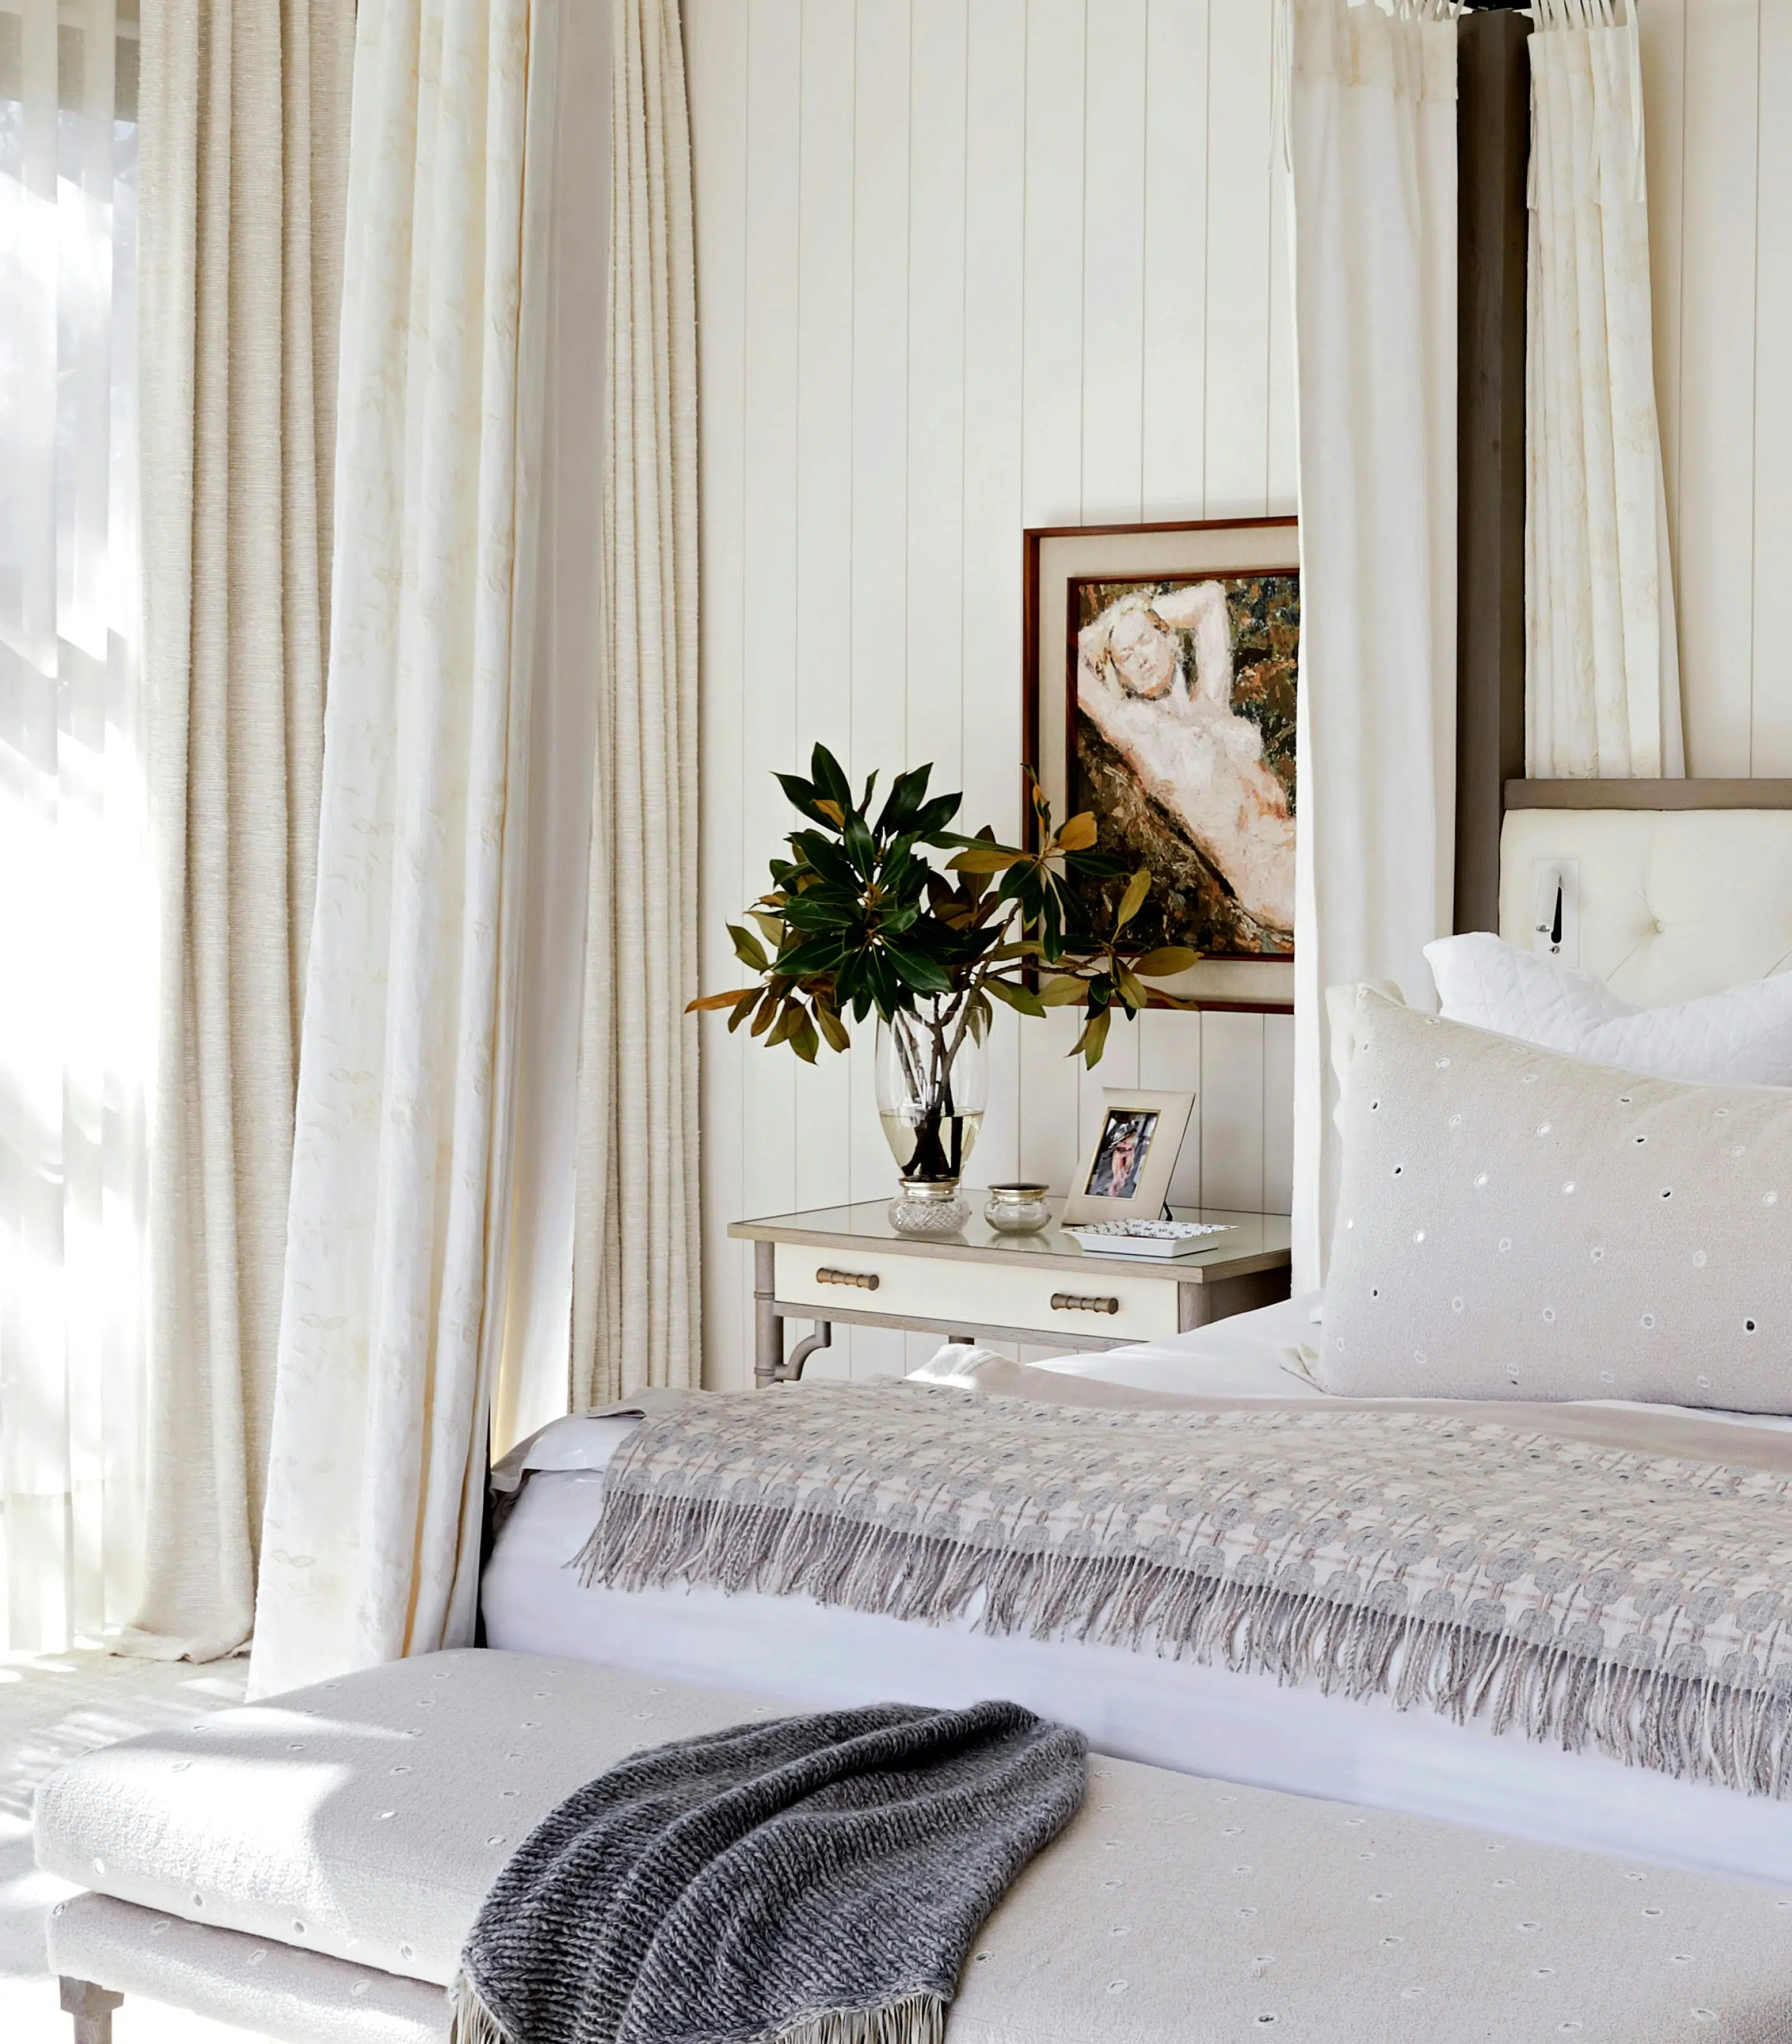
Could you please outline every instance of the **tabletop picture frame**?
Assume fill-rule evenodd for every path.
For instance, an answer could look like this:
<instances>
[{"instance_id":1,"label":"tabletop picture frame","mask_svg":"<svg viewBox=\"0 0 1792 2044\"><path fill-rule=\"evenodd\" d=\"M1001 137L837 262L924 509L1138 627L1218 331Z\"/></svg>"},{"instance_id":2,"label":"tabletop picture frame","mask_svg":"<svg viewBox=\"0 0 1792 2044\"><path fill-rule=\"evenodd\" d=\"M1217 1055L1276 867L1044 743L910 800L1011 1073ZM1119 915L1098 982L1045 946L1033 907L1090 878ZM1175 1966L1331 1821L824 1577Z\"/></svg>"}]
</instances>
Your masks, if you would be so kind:
<instances>
[{"instance_id":1,"label":"tabletop picture frame","mask_svg":"<svg viewBox=\"0 0 1792 2044\"><path fill-rule=\"evenodd\" d=\"M1102 1114L1063 1207L1061 1220L1067 1224L1159 1217L1195 1101L1194 1093L1152 1089L1103 1089Z\"/></svg>"},{"instance_id":2,"label":"tabletop picture frame","mask_svg":"<svg viewBox=\"0 0 1792 2044\"><path fill-rule=\"evenodd\" d=\"M1102 848L1152 872L1153 888L1132 930L1140 951L1171 943L1198 951L1201 961L1167 989L1204 1007L1287 1012L1293 1005L1294 723L1299 632L1299 536L1296 519L1282 517L1034 528L1025 533L1024 759L1060 818L1086 810L1095 815ZM1098 923L1113 905L1090 899ZM1098 895L1112 884L1092 879L1083 883Z\"/></svg>"}]
</instances>

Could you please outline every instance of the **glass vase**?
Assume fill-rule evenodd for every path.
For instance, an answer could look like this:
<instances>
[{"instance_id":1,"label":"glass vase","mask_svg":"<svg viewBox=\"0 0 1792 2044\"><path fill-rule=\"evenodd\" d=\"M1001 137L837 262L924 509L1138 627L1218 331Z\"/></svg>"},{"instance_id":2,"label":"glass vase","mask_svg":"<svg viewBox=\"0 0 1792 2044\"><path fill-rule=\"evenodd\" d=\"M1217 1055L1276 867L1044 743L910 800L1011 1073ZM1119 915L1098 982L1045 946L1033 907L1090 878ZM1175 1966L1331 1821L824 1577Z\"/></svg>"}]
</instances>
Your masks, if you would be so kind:
<instances>
[{"instance_id":1,"label":"glass vase","mask_svg":"<svg viewBox=\"0 0 1792 2044\"><path fill-rule=\"evenodd\" d=\"M877 1024L875 1052L876 1101L882 1124L904 1183L956 1186L962 1176L984 1117L989 1093L987 1042L975 1038L966 1023L963 997L950 997L921 1002L916 1010Z\"/></svg>"}]
</instances>

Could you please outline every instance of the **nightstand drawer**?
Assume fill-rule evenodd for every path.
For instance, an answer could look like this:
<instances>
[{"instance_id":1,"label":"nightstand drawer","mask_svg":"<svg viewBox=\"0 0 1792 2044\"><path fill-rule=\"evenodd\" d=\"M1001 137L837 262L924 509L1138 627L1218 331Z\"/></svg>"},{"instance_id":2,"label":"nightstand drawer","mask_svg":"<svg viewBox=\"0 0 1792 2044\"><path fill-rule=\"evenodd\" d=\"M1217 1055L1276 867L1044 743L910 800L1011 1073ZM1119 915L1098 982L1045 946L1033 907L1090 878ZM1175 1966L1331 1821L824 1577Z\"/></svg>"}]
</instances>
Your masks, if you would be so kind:
<instances>
[{"instance_id":1,"label":"nightstand drawer","mask_svg":"<svg viewBox=\"0 0 1792 2044\"><path fill-rule=\"evenodd\" d=\"M1173 1274L1148 1277L1103 1266L1090 1258L1088 1270L1031 1270L1015 1251L1006 1251L989 1262L858 1250L844 1244L837 1251L782 1243L776 1247L775 1290L779 1303L828 1317L830 1309L886 1315L894 1320L1036 1330L1048 1341L1054 1333L1125 1342L1161 1339L1178 1331L1178 1286Z\"/></svg>"}]
</instances>

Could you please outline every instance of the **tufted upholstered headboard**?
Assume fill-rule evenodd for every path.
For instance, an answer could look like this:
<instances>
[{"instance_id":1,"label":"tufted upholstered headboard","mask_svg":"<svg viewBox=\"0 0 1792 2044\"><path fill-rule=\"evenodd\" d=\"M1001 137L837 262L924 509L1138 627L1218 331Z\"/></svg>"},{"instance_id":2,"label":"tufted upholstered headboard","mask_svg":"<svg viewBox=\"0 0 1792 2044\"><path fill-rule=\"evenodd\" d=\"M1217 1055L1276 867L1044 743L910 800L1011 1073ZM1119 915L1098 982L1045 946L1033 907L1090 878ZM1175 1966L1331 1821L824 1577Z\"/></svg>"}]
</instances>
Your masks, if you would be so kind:
<instances>
[{"instance_id":1,"label":"tufted upholstered headboard","mask_svg":"<svg viewBox=\"0 0 1792 2044\"><path fill-rule=\"evenodd\" d=\"M1517 806L1509 798L1501 841L1500 935L1513 943L1532 947L1544 897L1553 898L1558 863L1563 863L1569 910L1562 955L1597 973L1625 999L1649 1007L1697 997L1792 967L1792 807L1657 808ZM1786 783L1763 783L1763 793L1779 797Z\"/></svg>"}]
</instances>

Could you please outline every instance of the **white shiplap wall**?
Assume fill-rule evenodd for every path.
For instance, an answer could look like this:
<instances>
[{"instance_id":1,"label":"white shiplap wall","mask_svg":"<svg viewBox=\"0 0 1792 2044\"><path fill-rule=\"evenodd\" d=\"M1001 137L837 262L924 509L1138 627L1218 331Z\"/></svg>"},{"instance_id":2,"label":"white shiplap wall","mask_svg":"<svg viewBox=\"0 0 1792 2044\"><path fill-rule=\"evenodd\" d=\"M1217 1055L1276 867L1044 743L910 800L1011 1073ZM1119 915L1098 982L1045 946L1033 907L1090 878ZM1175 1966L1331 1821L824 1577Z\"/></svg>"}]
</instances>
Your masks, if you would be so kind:
<instances>
[{"instance_id":1,"label":"white shiplap wall","mask_svg":"<svg viewBox=\"0 0 1792 2044\"><path fill-rule=\"evenodd\" d=\"M684 0L697 189L701 359L703 625L703 961L707 987L736 983L722 924L756 887L789 816L770 775L825 740L858 774L932 759L975 824L1018 828L1022 528L1037 524L1278 513L1294 507L1294 390L1283 196L1270 143L1271 6L1254 0ZM971 1175L1067 1180L1102 1085L1195 1085L1201 1098L1172 1196L1250 1208L1288 1208L1292 1039L1287 1017L1151 1016L1122 1030L1092 1079L1066 1060L1069 1020L1005 1027L997 1042L994 1096ZM809 1069L735 1038L713 1017L705 1022L706 1375L713 1385L742 1381L750 1366L750 1260L724 1233L729 1218L886 1194L894 1172L872 1107L869 1047ZM901 1365L904 1338L863 1330L836 1346L830 1365L860 1374Z\"/></svg>"},{"instance_id":2,"label":"white shiplap wall","mask_svg":"<svg viewBox=\"0 0 1792 2044\"><path fill-rule=\"evenodd\" d=\"M1689 771L1705 776L1792 776L1792 0L1641 0L1658 398L1678 593Z\"/></svg>"}]
</instances>

